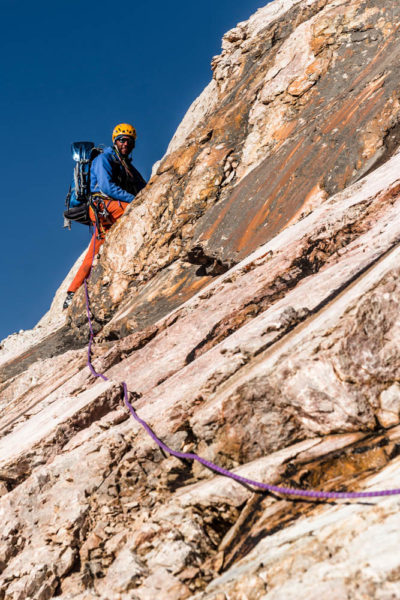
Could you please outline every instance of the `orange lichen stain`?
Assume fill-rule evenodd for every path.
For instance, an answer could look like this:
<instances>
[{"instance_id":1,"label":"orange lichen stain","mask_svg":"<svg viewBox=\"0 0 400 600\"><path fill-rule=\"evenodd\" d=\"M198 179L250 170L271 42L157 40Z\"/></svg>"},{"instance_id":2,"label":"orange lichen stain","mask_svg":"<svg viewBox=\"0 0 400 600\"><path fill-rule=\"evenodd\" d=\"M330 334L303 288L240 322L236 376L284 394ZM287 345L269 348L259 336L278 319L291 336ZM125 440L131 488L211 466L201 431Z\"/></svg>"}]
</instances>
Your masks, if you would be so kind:
<instances>
[{"instance_id":1,"label":"orange lichen stain","mask_svg":"<svg viewBox=\"0 0 400 600\"><path fill-rule=\"evenodd\" d=\"M311 472L307 484L311 487L322 487L330 484L335 486L337 481L343 478L345 480L352 476L364 473L370 470L381 469L387 464L388 458L383 448L373 447L362 452L342 456L339 458L334 457L330 460L321 461L321 464Z\"/></svg>"},{"instance_id":2,"label":"orange lichen stain","mask_svg":"<svg viewBox=\"0 0 400 600\"><path fill-rule=\"evenodd\" d=\"M286 141L289 136L291 135L295 128L298 123L297 121L293 121L288 123L287 123L274 132L274 139L281 142ZM278 149L281 146L277 146Z\"/></svg>"},{"instance_id":3,"label":"orange lichen stain","mask_svg":"<svg viewBox=\"0 0 400 600\"><path fill-rule=\"evenodd\" d=\"M242 126L244 118L248 111L248 107L244 102L238 104L234 104L230 107L220 111L213 119L210 124L210 126L214 132L213 138L223 140L225 139L227 131L232 133L236 130L240 130Z\"/></svg>"},{"instance_id":4,"label":"orange lichen stain","mask_svg":"<svg viewBox=\"0 0 400 600\"><path fill-rule=\"evenodd\" d=\"M291 83L287 89L287 92L291 95L296 97L300 97L312 87L316 84L316 80L309 79L306 75L302 77L295 80Z\"/></svg>"},{"instance_id":5,"label":"orange lichen stain","mask_svg":"<svg viewBox=\"0 0 400 600\"><path fill-rule=\"evenodd\" d=\"M173 167L176 172L181 176L185 174L189 169L198 150L198 146L193 144L181 152L177 159L173 163Z\"/></svg>"},{"instance_id":6,"label":"orange lichen stain","mask_svg":"<svg viewBox=\"0 0 400 600\"><path fill-rule=\"evenodd\" d=\"M243 122L244 116L244 115L239 112L236 112L234 118L234 119L237 129L241 129L240 128Z\"/></svg>"},{"instance_id":7,"label":"orange lichen stain","mask_svg":"<svg viewBox=\"0 0 400 600\"><path fill-rule=\"evenodd\" d=\"M312 52L316 55L320 53L324 48L327 44L329 38L326 36L321 35L319 36L313 37L310 43L310 45Z\"/></svg>"},{"instance_id":8,"label":"orange lichen stain","mask_svg":"<svg viewBox=\"0 0 400 600\"><path fill-rule=\"evenodd\" d=\"M311 28L312 33L312 37L310 42L310 46L315 56L318 55L328 44L332 44L334 41L340 26L341 19L343 15L343 9L339 6L337 9L333 8L328 13L314 21Z\"/></svg>"}]
</instances>

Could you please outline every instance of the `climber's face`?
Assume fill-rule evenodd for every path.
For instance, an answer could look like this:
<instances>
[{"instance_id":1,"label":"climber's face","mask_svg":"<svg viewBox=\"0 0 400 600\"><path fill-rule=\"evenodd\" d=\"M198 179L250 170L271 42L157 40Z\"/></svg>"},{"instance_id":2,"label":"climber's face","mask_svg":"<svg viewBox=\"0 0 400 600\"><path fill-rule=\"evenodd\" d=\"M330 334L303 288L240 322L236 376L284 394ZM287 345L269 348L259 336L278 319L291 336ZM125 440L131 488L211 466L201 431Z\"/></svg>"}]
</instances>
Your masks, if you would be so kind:
<instances>
[{"instance_id":1,"label":"climber's face","mask_svg":"<svg viewBox=\"0 0 400 600\"><path fill-rule=\"evenodd\" d=\"M116 140L116 144L119 151L122 156L128 156L132 151L135 145L135 141L133 137L129 136L125 136Z\"/></svg>"}]
</instances>

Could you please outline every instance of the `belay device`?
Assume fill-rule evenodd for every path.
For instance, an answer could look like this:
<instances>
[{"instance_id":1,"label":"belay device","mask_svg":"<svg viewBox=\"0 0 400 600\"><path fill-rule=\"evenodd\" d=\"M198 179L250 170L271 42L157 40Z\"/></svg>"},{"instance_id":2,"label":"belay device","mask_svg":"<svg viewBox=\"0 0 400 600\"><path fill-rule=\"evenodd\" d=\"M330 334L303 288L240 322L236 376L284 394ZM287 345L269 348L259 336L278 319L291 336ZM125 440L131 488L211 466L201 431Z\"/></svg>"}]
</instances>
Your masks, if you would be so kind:
<instances>
[{"instance_id":1,"label":"belay device","mask_svg":"<svg viewBox=\"0 0 400 600\"><path fill-rule=\"evenodd\" d=\"M74 142L71 146L71 150L73 159L76 163L74 168L73 177L73 181L70 187L65 201L66 209L64 212L64 227L70 229L71 227L71 221L75 221L85 225L91 225L91 221L89 217L89 209L91 202L90 179L91 161L102 152L102 149L96 148L93 142Z\"/></svg>"}]
</instances>

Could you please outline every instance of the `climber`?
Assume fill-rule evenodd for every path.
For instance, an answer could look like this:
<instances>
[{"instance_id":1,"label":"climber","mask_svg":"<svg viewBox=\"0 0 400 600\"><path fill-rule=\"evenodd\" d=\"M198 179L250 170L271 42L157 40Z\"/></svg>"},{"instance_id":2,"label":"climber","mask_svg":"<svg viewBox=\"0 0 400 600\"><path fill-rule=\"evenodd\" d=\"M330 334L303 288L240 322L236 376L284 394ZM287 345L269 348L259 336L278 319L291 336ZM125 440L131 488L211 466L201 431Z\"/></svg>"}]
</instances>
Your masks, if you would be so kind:
<instances>
[{"instance_id":1,"label":"climber","mask_svg":"<svg viewBox=\"0 0 400 600\"><path fill-rule=\"evenodd\" d=\"M91 197L98 215L90 208L89 215L93 225L96 226L89 248L79 269L68 289L62 309L66 309L71 303L74 295L90 272L93 256L104 242L105 236L109 229L123 214L128 205L147 183L131 163L130 154L135 146L136 136L136 131L134 127L126 123L120 123L114 129L112 135L113 146L108 147L94 159L91 168L90 183Z\"/></svg>"}]
</instances>

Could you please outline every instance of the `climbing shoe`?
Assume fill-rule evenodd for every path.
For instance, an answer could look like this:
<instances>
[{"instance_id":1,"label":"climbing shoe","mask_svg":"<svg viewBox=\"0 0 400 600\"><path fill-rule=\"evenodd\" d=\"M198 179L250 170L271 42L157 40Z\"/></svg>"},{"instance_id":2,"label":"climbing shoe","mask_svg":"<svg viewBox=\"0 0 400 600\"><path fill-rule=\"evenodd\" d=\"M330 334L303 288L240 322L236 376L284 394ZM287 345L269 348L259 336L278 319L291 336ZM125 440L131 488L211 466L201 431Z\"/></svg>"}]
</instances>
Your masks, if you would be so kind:
<instances>
[{"instance_id":1,"label":"climbing shoe","mask_svg":"<svg viewBox=\"0 0 400 600\"><path fill-rule=\"evenodd\" d=\"M68 291L64 302L63 305L63 310L67 309L70 305L71 303L75 292L69 291Z\"/></svg>"}]
</instances>

